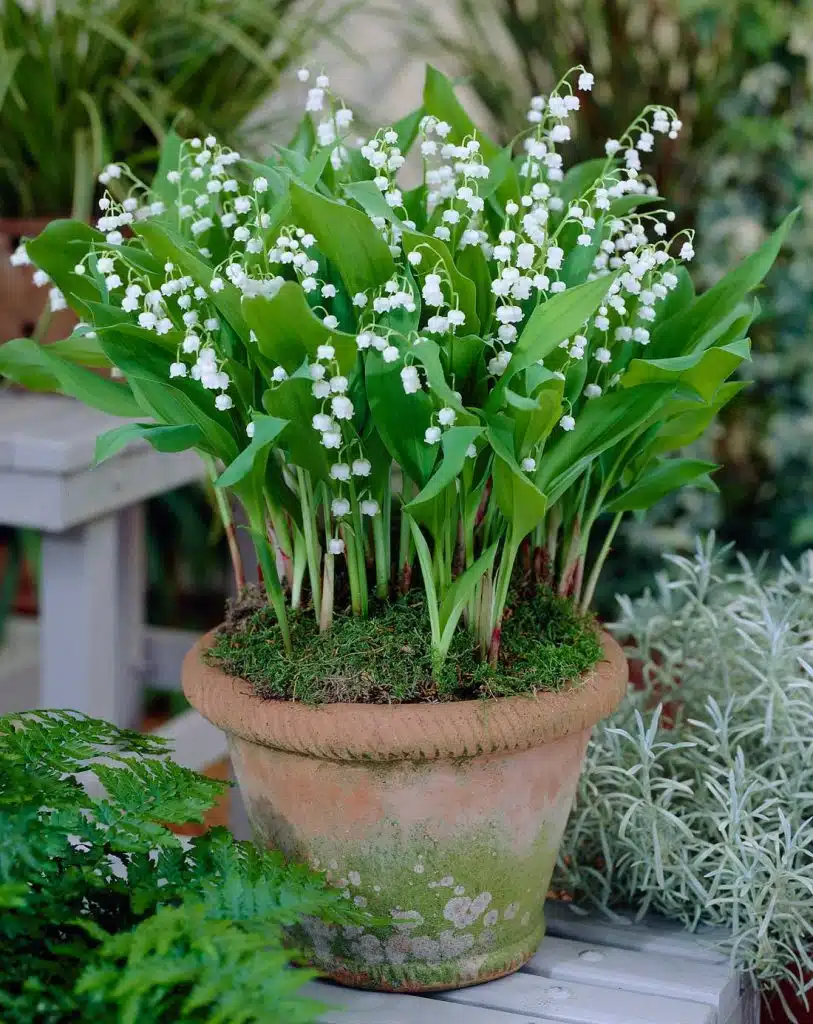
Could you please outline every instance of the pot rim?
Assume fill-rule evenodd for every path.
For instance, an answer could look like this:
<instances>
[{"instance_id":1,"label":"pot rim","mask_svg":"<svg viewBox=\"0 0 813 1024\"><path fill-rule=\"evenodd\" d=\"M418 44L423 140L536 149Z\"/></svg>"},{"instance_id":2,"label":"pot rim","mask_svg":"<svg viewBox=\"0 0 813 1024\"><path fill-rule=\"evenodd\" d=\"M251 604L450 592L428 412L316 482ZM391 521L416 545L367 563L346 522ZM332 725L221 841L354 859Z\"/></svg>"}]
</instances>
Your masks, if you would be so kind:
<instances>
[{"instance_id":1,"label":"pot rim","mask_svg":"<svg viewBox=\"0 0 813 1024\"><path fill-rule=\"evenodd\" d=\"M616 709L627 689L627 661L619 644L606 632L600 633L604 658L571 685L558 691L545 691L537 694L443 703L380 704L334 703L316 706L259 697L245 679L232 677L203 659L204 652L212 645L216 629L203 636L185 656L182 669L182 689L193 707L216 727L258 745L332 761L431 761L526 750L590 728Z\"/></svg>"}]
</instances>

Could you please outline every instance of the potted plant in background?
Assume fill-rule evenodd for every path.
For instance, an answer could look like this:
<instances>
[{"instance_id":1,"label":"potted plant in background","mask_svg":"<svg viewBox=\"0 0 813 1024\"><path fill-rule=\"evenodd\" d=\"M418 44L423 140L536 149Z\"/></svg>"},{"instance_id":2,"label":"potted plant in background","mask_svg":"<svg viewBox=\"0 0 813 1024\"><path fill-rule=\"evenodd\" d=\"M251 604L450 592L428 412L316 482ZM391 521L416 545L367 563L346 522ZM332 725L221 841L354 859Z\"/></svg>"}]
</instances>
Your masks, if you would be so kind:
<instances>
[{"instance_id":1,"label":"potted plant in background","mask_svg":"<svg viewBox=\"0 0 813 1024\"><path fill-rule=\"evenodd\" d=\"M640 671L641 687L631 689L617 713L597 728L591 740L572 815L561 847L555 885L580 901L611 913L615 907L659 912L688 926L717 925L729 936L724 946L737 970L749 973L774 1011L767 1019L810 1021L813 984L813 799L813 681L810 664L810 633L813 620L813 558L810 553L771 572L740 557L738 566L712 536L697 545L693 558L671 557L654 590L637 599L622 598L618 621L611 627Z\"/></svg>"},{"instance_id":2,"label":"potted plant in background","mask_svg":"<svg viewBox=\"0 0 813 1024\"><path fill-rule=\"evenodd\" d=\"M152 0L84 0L55 4L7 0L0 10L0 131L4 140L0 171L0 342L26 334L52 339L65 337L73 320L57 292L52 292L51 311L57 315L49 329L48 314L37 328L49 284L43 272L32 274L19 243L25 237L36 235L51 218L68 216L89 221L97 189L96 178L106 163L127 157L149 174L167 129L175 123L185 132L214 131L226 142L243 144L268 128L269 116L256 113L286 68L299 59L316 37L324 37L340 14L328 17L289 0L277 0L271 5L245 0L225 5L215 0L196 0L167 6ZM245 119L257 114L249 127Z\"/></svg>"},{"instance_id":3,"label":"potted plant in background","mask_svg":"<svg viewBox=\"0 0 813 1024\"><path fill-rule=\"evenodd\" d=\"M349 902L373 912L375 923L357 930L310 928L314 964L347 984L405 990L455 987L511 972L531 956L544 932L543 903L591 727L618 704L627 683L625 658L588 615L596 582L621 518L689 482L708 487L715 465L671 455L701 434L742 384L726 381L749 355L747 335L756 304L748 298L776 257L791 220L709 292L697 298L682 263L694 255L689 231L670 238L671 218L641 166L657 140L681 129L674 110L649 107L595 160L564 170L562 150L592 75L579 67L530 104L529 127L513 145L501 149L475 128L445 77L428 68L422 108L353 148L352 118L325 77L302 70L309 114L295 147L264 163L247 161L212 137L169 141L151 192L124 166L114 171L134 210L107 193L98 230L75 222L54 223L29 245L29 253L94 329L100 350L125 380L105 381L23 339L7 347L3 371L24 380L34 363L62 389L109 411L150 421L126 424L98 439L98 460L140 435L162 450L199 449L219 490L243 502L262 573L262 608L248 598L186 658L183 686L193 705L228 733L236 770L258 839L326 869ZM408 191L397 184L398 171L413 154L423 169L421 183ZM599 555L585 561L594 535Z\"/></svg>"}]
</instances>

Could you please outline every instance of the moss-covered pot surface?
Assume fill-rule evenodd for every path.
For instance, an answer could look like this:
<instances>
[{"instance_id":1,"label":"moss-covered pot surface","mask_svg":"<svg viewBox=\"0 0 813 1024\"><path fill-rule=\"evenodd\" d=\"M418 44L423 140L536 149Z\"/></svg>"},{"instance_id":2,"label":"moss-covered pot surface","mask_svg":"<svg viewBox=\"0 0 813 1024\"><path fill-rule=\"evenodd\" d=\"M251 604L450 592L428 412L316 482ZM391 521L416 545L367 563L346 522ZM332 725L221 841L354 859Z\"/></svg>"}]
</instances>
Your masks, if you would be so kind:
<instances>
[{"instance_id":1,"label":"moss-covered pot surface","mask_svg":"<svg viewBox=\"0 0 813 1024\"><path fill-rule=\"evenodd\" d=\"M212 640L209 634L186 657L182 679L187 698L208 719L227 733L241 792L257 839L324 870L355 904L372 914L368 925L342 928L304 922L315 965L334 979L358 987L405 991L457 988L501 976L518 969L534 953L544 934L544 901L592 725L615 709L626 687L627 671L622 651L609 636L602 636L604 661L564 690L527 696L438 704L332 704L316 706L258 698L246 681L229 677L202 657Z\"/></svg>"}]
</instances>

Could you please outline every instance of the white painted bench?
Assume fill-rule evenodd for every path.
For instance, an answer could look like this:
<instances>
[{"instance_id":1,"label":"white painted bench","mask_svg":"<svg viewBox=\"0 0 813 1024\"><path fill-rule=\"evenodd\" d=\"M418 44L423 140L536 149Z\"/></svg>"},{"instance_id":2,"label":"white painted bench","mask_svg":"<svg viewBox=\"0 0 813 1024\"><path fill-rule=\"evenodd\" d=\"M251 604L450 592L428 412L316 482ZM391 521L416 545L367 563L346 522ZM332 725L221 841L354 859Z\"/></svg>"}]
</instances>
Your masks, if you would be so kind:
<instances>
[{"instance_id":1,"label":"white painted bench","mask_svg":"<svg viewBox=\"0 0 813 1024\"><path fill-rule=\"evenodd\" d=\"M555 1024L755 1024L759 1019L759 1003L753 991L729 967L725 957L712 943L719 933L709 930L694 936L667 920L649 917L638 923L623 917L616 924L602 917L575 912L568 904L549 901L546 908L548 934L536 955L519 974L479 986L431 996L398 995L351 990L325 982L311 982L306 994L331 1008L319 1018L322 1024Z\"/></svg>"},{"instance_id":2,"label":"white painted bench","mask_svg":"<svg viewBox=\"0 0 813 1024\"><path fill-rule=\"evenodd\" d=\"M195 453L158 454L145 441L136 441L101 466L91 469L97 435L123 422L63 397L2 391L0 395L0 524L42 531L42 574L40 583L39 692L32 692L27 707L70 707L122 725L136 724L145 656L144 611L145 581L143 503L145 499L202 478L203 466ZM11 641L30 642L31 636L18 628L10 632ZM0 688L3 684L4 652L0 648ZM20 665L12 673L19 689Z\"/></svg>"}]
</instances>

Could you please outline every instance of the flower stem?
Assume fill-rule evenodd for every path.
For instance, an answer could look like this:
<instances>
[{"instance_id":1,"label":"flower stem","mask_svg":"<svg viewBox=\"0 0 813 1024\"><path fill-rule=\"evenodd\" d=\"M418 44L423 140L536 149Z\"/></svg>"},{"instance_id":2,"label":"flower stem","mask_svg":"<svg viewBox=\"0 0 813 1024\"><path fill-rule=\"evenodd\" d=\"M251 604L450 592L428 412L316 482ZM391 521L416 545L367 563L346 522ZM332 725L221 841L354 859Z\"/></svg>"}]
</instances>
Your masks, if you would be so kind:
<instances>
[{"instance_id":1,"label":"flower stem","mask_svg":"<svg viewBox=\"0 0 813 1024\"><path fill-rule=\"evenodd\" d=\"M235 526L228 498L222 489L214 485L219 474L213 456L201 453L212 487L217 507L226 536L233 572L236 590L238 594L244 589L246 584L244 567L237 542Z\"/></svg>"},{"instance_id":2,"label":"flower stem","mask_svg":"<svg viewBox=\"0 0 813 1024\"><path fill-rule=\"evenodd\" d=\"M375 551L376 585L376 597L386 600L389 593L389 560L387 556L384 516L383 512L373 518L373 535Z\"/></svg>"},{"instance_id":3,"label":"flower stem","mask_svg":"<svg viewBox=\"0 0 813 1024\"><path fill-rule=\"evenodd\" d=\"M311 588L312 601L317 619L321 616L320 554L317 536L316 511L314 503L312 490L308 476L302 469L298 468L297 473L300 502L302 510L303 530L307 559L308 572Z\"/></svg>"},{"instance_id":4,"label":"flower stem","mask_svg":"<svg viewBox=\"0 0 813 1024\"><path fill-rule=\"evenodd\" d=\"M491 636L489 648L489 663L495 668L498 660L501 638L502 621L506 604L515 561L522 539L516 540L513 530L509 530L503 550L497 578L491 615Z\"/></svg>"},{"instance_id":5,"label":"flower stem","mask_svg":"<svg viewBox=\"0 0 813 1024\"><path fill-rule=\"evenodd\" d=\"M623 512L618 512L613 519L598 555L593 566L584 591L579 608L581 614L586 614L591 604L600 575L611 548L612 542L623 517Z\"/></svg>"}]
</instances>

